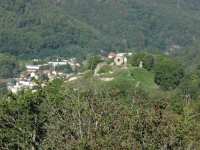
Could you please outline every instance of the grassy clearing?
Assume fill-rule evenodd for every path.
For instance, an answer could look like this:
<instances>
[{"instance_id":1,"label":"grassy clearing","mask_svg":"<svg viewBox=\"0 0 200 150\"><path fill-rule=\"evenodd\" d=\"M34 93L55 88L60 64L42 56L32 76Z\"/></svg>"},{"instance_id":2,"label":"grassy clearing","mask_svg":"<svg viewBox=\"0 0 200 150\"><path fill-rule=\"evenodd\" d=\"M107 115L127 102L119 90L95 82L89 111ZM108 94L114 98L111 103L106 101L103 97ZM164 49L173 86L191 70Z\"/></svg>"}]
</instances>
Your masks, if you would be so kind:
<instances>
[{"instance_id":1,"label":"grassy clearing","mask_svg":"<svg viewBox=\"0 0 200 150\"><path fill-rule=\"evenodd\" d=\"M158 89L158 86L155 84L154 79L154 73L147 71L147 70L135 67L130 67L127 69L119 69L119 68L112 73L114 74L104 74L103 77L114 77L116 81L117 80L125 80L130 82L136 86L140 86L144 88L144 89L150 91L148 90L153 90Z\"/></svg>"},{"instance_id":2,"label":"grassy clearing","mask_svg":"<svg viewBox=\"0 0 200 150\"><path fill-rule=\"evenodd\" d=\"M154 73L148 71L144 69L138 68L132 68L128 70L130 71L128 72L130 72L132 77L136 80L135 81L140 83L144 88L149 90L152 89L156 89L159 87L155 84L154 79Z\"/></svg>"}]
</instances>

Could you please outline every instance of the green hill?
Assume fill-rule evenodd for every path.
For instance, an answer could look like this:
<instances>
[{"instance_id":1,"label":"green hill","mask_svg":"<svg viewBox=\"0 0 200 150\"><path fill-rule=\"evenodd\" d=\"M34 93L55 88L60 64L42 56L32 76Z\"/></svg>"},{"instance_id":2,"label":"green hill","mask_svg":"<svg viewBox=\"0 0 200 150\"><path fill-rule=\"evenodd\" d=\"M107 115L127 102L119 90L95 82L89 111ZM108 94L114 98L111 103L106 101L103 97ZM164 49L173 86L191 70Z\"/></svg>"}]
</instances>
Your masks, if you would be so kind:
<instances>
[{"instance_id":1,"label":"green hill","mask_svg":"<svg viewBox=\"0 0 200 150\"><path fill-rule=\"evenodd\" d=\"M87 53L96 53L102 50L112 50L123 51L126 49L142 50L147 49L153 51L157 50L182 49L189 48L200 41L200 17L199 2L194 0L186 0L182 1L174 0L165 0L161 1L155 0L97 0L59 0L55 1L51 0L40 0L36 1L30 0L1 0L0 5L0 52L10 53L17 56L21 56L25 58L34 57L43 57L55 55L70 56L84 56L89 54Z\"/></svg>"},{"instance_id":2,"label":"green hill","mask_svg":"<svg viewBox=\"0 0 200 150\"><path fill-rule=\"evenodd\" d=\"M173 45L179 45L185 47L191 45L193 41L193 37L199 38L199 17L196 17L200 14L198 10L195 11L196 15L195 17L194 12L195 8L191 6L194 2L184 1L186 2L180 4L179 8L177 8L176 0L166 0L162 1L154 0L126 0L122 1L118 0L103 0L99 1L95 0L79 1L68 1L64 7L67 7L66 11L76 17L93 25L101 31L115 37L117 36L119 42L124 48L151 49L162 49L162 50L170 48Z\"/></svg>"},{"instance_id":3,"label":"green hill","mask_svg":"<svg viewBox=\"0 0 200 150\"><path fill-rule=\"evenodd\" d=\"M61 55L70 56L78 54L79 55L87 53L90 49L90 52L97 50L98 44L105 45L104 41L101 34L95 29L86 23L82 22L71 16L67 14L59 7L54 3L48 0L44 1L43 0L35 1L15 0L17 1L6 0L0 2L0 38L0 52L4 52L19 56L28 57L45 57L51 55Z\"/></svg>"}]
</instances>

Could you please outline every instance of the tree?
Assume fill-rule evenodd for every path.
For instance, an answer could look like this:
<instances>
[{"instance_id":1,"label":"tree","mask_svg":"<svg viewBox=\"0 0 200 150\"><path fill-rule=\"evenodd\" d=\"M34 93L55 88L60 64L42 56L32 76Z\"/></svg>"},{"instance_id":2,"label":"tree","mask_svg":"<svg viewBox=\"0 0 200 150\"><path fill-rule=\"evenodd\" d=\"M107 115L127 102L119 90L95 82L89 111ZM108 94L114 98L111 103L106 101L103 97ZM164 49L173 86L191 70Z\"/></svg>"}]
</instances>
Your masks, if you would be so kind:
<instances>
[{"instance_id":1,"label":"tree","mask_svg":"<svg viewBox=\"0 0 200 150\"><path fill-rule=\"evenodd\" d=\"M35 150L39 149L44 138L46 133L45 125L46 119L47 112L43 104L45 97L45 96L43 92L45 92L40 89L37 93L34 94L29 91L25 93L18 96L10 95L9 98L0 103L0 149L30 149Z\"/></svg>"},{"instance_id":2,"label":"tree","mask_svg":"<svg viewBox=\"0 0 200 150\"><path fill-rule=\"evenodd\" d=\"M148 70L152 70L154 66L154 59L153 55L145 53L140 53L136 54L129 58L129 63L134 66L139 66L139 65L142 60L143 64L143 67Z\"/></svg>"},{"instance_id":3,"label":"tree","mask_svg":"<svg viewBox=\"0 0 200 150\"><path fill-rule=\"evenodd\" d=\"M148 70L152 70L154 66L154 57L150 54L146 54L144 58L144 68Z\"/></svg>"},{"instance_id":4,"label":"tree","mask_svg":"<svg viewBox=\"0 0 200 150\"><path fill-rule=\"evenodd\" d=\"M17 76L19 72L20 69L16 59L14 59L16 58L10 55L0 54L0 78L4 78L5 79Z\"/></svg>"},{"instance_id":5,"label":"tree","mask_svg":"<svg viewBox=\"0 0 200 150\"><path fill-rule=\"evenodd\" d=\"M66 149L145 149L199 149L199 132L200 127L199 122L199 104L195 103L195 108L184 109L182 113L178 114L171 111L171 107L169 100L166 96L160 100L160 94L155 100L150 97L140 89L129 88L128 80L120 89L120 85L123 81L117 84L111 85L104 82L84 78L72 83L57 79L51 82L44 88L38 88L37 92L26 91L22 92L18 95L14 95L10 94L7 98L0 100L0 149L30 149L34 150L43 149L55 150ZM126 83L130 93L114 94L115 89L122 92L126 90ZM130 98L132 101L124 103L125 98ZM133 95L135 100L133 101Z\"/></svg>"},{"instance_id":6,"label":"tree","mask_svg":"<svg viewBox=\"0 0 200 150\"><path fill-rule=\"evenodd\" d=\"M7 92L7 86L6 82L1 82L0 80L0 96L6 94Z\"/></svg>"},{"instance_id":7,"label":"tree","mask_svg":"<svg viewBox=\"0 0 200 150\"><path fill-rule=\"evenodd\" d=\"M179 87L181 92L181 94L185 95L184 96L184 100L185 98L186 102L188 102L193 99L197 99L200 94L200 70L199 66L196 70L191 73L187 74L183 79L182 82Z\"/></svg>"},{"instance_id":8,"label":"tree","mask_svg":"<svg viewBox=\"0 0 200 150\"><path fill-rule=\"evenodd\" d=\"M92 56L87 59L86 69L93 70L95 70L96 66L101 62L102 62L102 60L100 56L96 55L97 56Z\"/></svg>"},{"instance_id":9,"label":"tree","mask_svg":"<svg viewBox=\"0 0 200 150\"><path fill-rule=\"evenodd\" d=\"M167 59L159 62L158 62L155 68L155 83L156 83L162 88L166 90L175 89L181 82L184 76L184 70L182 66L178 63L174 61L168 59L167 61Z\"/></svg>"},{"instance_id":10,"label":"tree","mask_svg":"<svg viewBox=\"0 0 200 150\"><path fill-rule=\"evenodd\" d=\"M185 138L186 137L184 134L186 131L186 129L177 118L167 117L167 116L169 112L166 111L166 107L167 105L160 102L153 104L150 108L152 109L146 108L143 106L139 108L138 113L135 118L136 119L133 126L133 137L135 138L136 142L140 147L140 149L177 149L181 148L186 147Z\"/></svg>"}]
</instances>

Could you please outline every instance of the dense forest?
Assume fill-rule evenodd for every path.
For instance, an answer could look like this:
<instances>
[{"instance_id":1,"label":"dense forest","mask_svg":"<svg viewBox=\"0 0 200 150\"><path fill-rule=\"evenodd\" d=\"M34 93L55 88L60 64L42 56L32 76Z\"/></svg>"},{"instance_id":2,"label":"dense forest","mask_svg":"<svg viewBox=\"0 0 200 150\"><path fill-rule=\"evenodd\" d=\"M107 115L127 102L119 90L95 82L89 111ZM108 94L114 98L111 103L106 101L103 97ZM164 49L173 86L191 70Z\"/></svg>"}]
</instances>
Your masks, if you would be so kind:
<instances>
[{"instance_id":1,"label":"dense forest","mask_svg":"<svg viewBox=\"0 0 200 150\"><path fill-rule=\"evenodd\" d=\"M154 0L126 0L122 1L118 0L89 0L85 1L77 0L39 0L35 1L31 0L1 0L0 5L0 52L8 53L26 58L35 57L45 57L50 55L81 56L87 55L88 52L93 53L99 52L102 50L112 50L123 51L128 49L143 50L145 49L155 51L159 50L182 49L189 48L199 42L200 36L200 17L199 2L194 0L166 0L162 1Z\"/></svg>"}]
</instances>

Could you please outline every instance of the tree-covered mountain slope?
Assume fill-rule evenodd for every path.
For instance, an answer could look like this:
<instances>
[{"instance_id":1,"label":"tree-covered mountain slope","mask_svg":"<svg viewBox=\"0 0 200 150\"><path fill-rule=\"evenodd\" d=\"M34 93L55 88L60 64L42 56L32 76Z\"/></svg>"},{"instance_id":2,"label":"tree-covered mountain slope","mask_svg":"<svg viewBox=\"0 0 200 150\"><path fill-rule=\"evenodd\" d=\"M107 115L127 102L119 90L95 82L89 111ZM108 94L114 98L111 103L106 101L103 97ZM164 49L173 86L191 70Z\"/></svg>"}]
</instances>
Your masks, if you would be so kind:
<instances>
[{"instance_id":1,"label":"tree-covered mountain slope","mask_svg":"<svg viewBox=\"0 0 200 150\"><path fill-rule=\"evenodd\" d=\"M0 0L0 52L6 52L22 56L37 56L62 55L68 56L73 55L85 56L89 52L98 52L102 49L109 50L121 50L130 49L141 50L145 49L152 50L168 50L172 48L178 49L191 47L200 40L200 3L196 0L165 0L161 1L157 0L87 0L84 1L80 0L36 0Z\"/></svg>"},{"instance_id":2,"label":"tree-covered mountain slope","mask_svg":"<svg viewBox=\"0 0 200 150\"><path fill-rule=\"evenodd\" d=\"M34 56L42 55L40 56L57 55L73 55L77 53L81 55L82 49L86 52L91 49L96 51L98 44L106 45L103 41L103 39L100 32L95 29L91 26L85 23L80 21L73 17L65 13L51 1L46 1L40 0L36 1L16 0L17 1L10 0L6 1L0 1L0 52L7 52L15 55L26 56Z\"/></svg>"}]
</instances>

